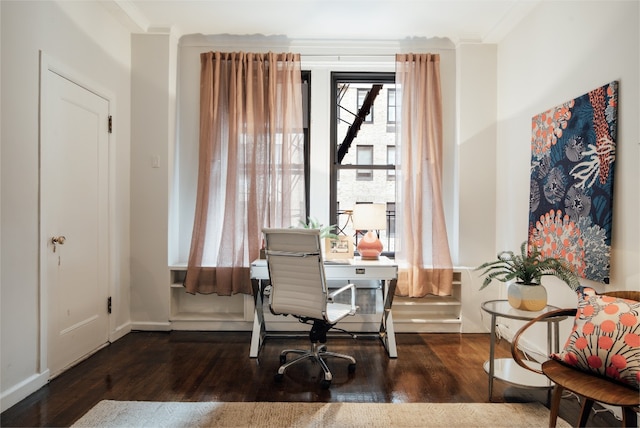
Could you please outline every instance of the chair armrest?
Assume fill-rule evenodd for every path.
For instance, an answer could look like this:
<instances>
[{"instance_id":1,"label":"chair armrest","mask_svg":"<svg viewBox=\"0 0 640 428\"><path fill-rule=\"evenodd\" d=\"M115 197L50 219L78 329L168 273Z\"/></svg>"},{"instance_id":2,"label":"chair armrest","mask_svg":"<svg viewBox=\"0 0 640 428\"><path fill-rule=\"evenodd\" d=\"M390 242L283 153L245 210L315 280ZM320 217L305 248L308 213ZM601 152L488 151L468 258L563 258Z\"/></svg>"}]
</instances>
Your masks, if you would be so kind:
<instances>
[{"instance_id":1,"label":"chair armrest","mask_svg":"<svg viewBox=\"0 0 640 428\"><path fill-rule=\"evenodd\" d=\"M551 318L571 316L575 316L577 309L573 308L569 308L567 309L559 309L542 314L526 323L517 331L512 340L511 347L511 353L513 358L517 364L526 369L539 374L543 374L542 371L531 367L523 361L520 355L518 346L520 338L522 335L528 328L537 323Z\"/></svg>"},{"instance_id":2,"label":"chair armrest","mask_svg":"<svg viewBox=\"0 0 640 428\"><path fill-rule=\"evenodd\" d=\"M334 291L328 295L328 300L329 302L333 302L334 297L338 295L347 290L351 291L351 297L350 301L351 311L354 314L357 308L355 304L355 285L351 283L348 284Z\"/></svg>"}]
</instances>

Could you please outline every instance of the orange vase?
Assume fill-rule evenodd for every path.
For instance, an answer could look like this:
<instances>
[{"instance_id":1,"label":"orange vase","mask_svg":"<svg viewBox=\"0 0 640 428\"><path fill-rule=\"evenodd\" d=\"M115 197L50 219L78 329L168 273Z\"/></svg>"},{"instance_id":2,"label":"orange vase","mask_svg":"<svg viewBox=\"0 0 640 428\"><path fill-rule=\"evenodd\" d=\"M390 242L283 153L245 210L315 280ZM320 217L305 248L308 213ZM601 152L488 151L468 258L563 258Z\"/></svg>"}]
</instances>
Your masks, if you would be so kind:
<instances>
[{"instance_id":1,"label":"orange vase","mask_svg":"<svg viewBox=\"0 0 640 428\"><path fill-rule=\"evenodd\" d=\"M358 251L363 259L368 260L377 260L382 252L383 247L381 242L373 232L369 230L363 237L359 242L357 246Z\"/></svg>"}]
</instances>

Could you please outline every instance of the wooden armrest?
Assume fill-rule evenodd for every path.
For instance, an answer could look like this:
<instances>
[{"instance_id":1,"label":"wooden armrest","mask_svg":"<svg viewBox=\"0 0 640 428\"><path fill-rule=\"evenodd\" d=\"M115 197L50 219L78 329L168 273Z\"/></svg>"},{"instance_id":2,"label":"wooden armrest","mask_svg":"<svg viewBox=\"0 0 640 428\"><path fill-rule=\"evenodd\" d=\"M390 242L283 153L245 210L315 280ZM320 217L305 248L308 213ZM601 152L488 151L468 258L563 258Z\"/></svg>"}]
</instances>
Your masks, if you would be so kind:
<instances>
[{"instance_id":1,"label":"wooden armrest","mask_svg":"<svg viewBox=\"0 0 640 428\"><path fill-rule=\"evenodd\" d=\"M638 295L638 291L632 290L621 290L619 291L612 291L604 293L603 294L607 296L618 298L631 300L636 301L638 301L639 296Z\"/></svg>"},{"instance_id":2,"label":"wooden armrest","mask_svg":"<svg viewBox=\"0 0 640 428\"><path fill-rule=\"evenodd\" d=\"M518 346L519 341L521 336L528 328L537 323L551 318L573 316L577 313L577 309L573 308L569 308L565 309L559 309L544 313L529 321L518 330L512 339L511 348L512 357L516 362L517 364L526 369L539 374L543 374L543 372L528 365L521 358Z\"/></svg>"}]
</instances>

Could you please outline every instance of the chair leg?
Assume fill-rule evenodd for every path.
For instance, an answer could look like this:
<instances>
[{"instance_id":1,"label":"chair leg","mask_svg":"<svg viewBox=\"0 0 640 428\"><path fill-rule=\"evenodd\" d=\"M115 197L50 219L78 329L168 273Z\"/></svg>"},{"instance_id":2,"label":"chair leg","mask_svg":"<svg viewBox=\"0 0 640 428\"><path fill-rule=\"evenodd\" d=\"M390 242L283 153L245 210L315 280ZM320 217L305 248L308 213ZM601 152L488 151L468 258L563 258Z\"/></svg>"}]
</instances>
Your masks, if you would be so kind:
<instances>
[{"instance_id":1,"label":"chair leg","mask_svg":"<svg viewBox=\"0 0 640 428\"><path fill-rule=\"evenodd\" d=\"M303 353L305 354L302 354L297 358L281 365L278 370L278 375L283 375L286 369L291 366L300 362L306 359L315 359L315 355L307 352Z\"/></svg>"},{"instance_id":2,"label":"chair leg","mask_svg":"<svg viewBox=\"0 0 640 428\"><path fill-rule=\"evenodd\" d=\"M549 428L555 428L556 426L560 403L564 387L558 384L556 384L553 391L551 402L549 421Z\"/></svg>"},{"instance_id":3,"label":"chair leg","mask_svg":"<svg viewBox=\"0 0 640 428\"><path fill-rule=\"evenodd\" d=\"M326 351L323 351L319 353L322 358L328 357L332 357L344 359L348 360L352 364L356 364L356 361L354 357L344 354Z\"/></svg>"},{"instance_id":4,"label":"chair leg","mask_svg":"<svg viewBox=\"0 0 640 428\"><path fill-rule=\"evenodd\" d=\"M630 427L637 428L637 414L633 407L625 406L622 409L622 417L623 415L622 424L623 427Z\"/></svg>"},{"instance_id":5,"label":"chair leg","mask_svg":"<svg viewBox=\"0 0 640 428\"><path fill-rule=\"evenodd\" d=\"M585 427L594 403L594 401L585 397L583 397L583 402L580 414L578 425L580 427Z\"/></svg>"},{"instance_id":6,"label":"chair leg","mask_svg":"<svg viewBox=\"0 0 640 428\"><path fill-rule=\"evenodd\" d=\"M318 356L317 360L322 368L323 370L324 376L324 380L327 385L332 381L332 375L326 363L322 358Z\"/></svg>"},{"instance_id":7,"label":"chair leg","mask_svg":"<svg viewBox=\"0 0 640 428\"><path fill-rule=\"evenodd\" d=\"M283 356L285 356L291 353L302 355L309 353L310 352L306 350L292 349L286 349L282 351L281 351L280 355Z\"/></svg>"}]
</instances>

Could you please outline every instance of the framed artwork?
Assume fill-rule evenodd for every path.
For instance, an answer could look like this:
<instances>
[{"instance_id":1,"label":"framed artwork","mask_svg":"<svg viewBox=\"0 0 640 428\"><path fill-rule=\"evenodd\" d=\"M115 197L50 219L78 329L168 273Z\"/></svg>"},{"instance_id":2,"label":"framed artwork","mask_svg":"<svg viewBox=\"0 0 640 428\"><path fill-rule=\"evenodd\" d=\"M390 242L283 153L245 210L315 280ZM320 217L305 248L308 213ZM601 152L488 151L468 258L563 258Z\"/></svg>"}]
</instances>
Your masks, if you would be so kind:
<instances>
[{"instance_id":1,"label":"framed artwork","mask_svg":"<svg viewBox=\"0 0 640 428\"><path fill-rule=\"evenodd\" d=\"M326 260L345 259L354 258L354 249L353 242L352 238L344 235L339 235L335 238L325 238L325 252L324 256Z\"/></svg>"},{"instance_id":2,"label":"framed artwork","mask_svg":"<svg viewBox=\"0 0 640 428\"><path fill-rule=\"evenodd\" d=\"M612 223L613 186L616 146L618 94L618 80L607 84L537 115L532 118L530 199L528 240L530 245L536 245L544 256L565 259L580 277L609 284Z\"/></svg>"}]
</instances>

